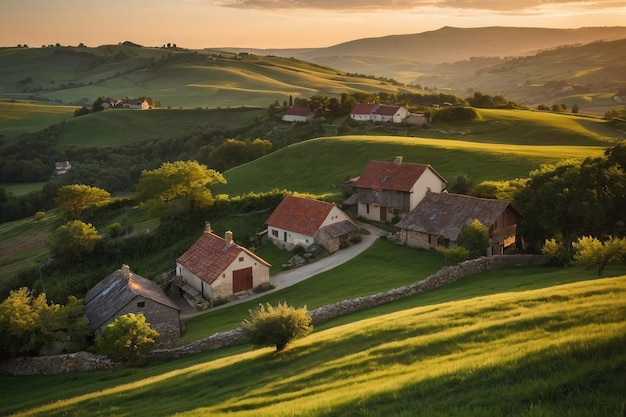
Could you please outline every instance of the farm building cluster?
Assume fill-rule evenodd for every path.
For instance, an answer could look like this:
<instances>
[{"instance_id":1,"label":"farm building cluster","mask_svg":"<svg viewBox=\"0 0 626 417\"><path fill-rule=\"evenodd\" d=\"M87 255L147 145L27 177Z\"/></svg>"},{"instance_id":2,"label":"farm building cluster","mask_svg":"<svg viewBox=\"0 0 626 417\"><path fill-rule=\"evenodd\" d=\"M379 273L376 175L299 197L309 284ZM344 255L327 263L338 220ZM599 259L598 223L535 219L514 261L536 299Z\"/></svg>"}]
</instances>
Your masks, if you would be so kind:
<instances>
[{"instance_id":1,"label":"farm building cluster","mask_svg":"<svg viewBox=\"0 0 626 417\"><path fill-rule=\"evenodd\" d=\"M422 126L428 122L427 116L422 113L412 113L402 106L388 105L376 103L356 103L353 107L350 113L350 118L355 121L360 122L385 122L399 124L417 125ZM290 106L281 119L286 122L298 122L302 123L312 121L316 115L308 108Z\"/></svg>"},{"instance_id":2,"label":"farm building cluster","mask_svg":"<svg viewBox=\"0 0 626 417\"><path fill-rule=\"evenodd\" d=\"M490 241L486 256L504 254L514 243L519 214L508 202L474 197L446 192L447 181L431 165L405 162L400 156L393 161L370 161L360 175L347 183L353 194L343 202L343 211L336 204L292 195L286 196L267 219L264 234L275 245L286 250L291 250L298 246L307 247L318 244L331 254L350 244L361 232L353 218L395 223L397 241L401 244L418 248L442 250L455 247L464 227L477 219L488 228ZM215 235L207 223L204 233L177 260L173 277L169 282L169 289L198 309L271 286L270 264L248 249L235 243L233 233L228 231L222 236ZM180 335L180 309L157 284L131 272L129 266L125 265L100 282L87 293L86 302L87 316L94 334L99 335L104 326L119 316L128 313L142 313L161 335L158 341L160 345L171 345Z\"/></svg>"}]
</instances>

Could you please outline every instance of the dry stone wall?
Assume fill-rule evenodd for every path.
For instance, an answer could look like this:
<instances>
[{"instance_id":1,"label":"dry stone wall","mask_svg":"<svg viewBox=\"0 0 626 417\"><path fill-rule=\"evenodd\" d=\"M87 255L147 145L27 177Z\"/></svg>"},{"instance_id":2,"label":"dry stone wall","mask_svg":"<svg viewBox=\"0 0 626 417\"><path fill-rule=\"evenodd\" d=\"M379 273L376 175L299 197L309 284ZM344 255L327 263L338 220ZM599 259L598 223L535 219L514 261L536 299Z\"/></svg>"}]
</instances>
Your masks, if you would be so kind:
<instances>
[{"instance_id":1,"label":"dry stone wall","mask_svg":"<svg viewBox=\"0 0 626 417\"><path fill-rule=\"evenodd\" d=\"M346 300L319 308L308 313L314 325L348 314L394 301L449 284L467 276L479 274L486 271L511 266L541 265L545 263L544 257L537 255L504 255L481 258L464 262L457 265L445 267L425 279L406 286L373 295ZM0 374L21 375L52 374L70 372L81 372L120 368L121 364L115 363L104 357L83 352L73 354L11 360L0 362ZM194 354L247 343L249 341L241 327L228 332L218 333L183 346L169 349L160 349L152 351L152 360L167 360L180 358Z\"/></svg>"}]
</instances>

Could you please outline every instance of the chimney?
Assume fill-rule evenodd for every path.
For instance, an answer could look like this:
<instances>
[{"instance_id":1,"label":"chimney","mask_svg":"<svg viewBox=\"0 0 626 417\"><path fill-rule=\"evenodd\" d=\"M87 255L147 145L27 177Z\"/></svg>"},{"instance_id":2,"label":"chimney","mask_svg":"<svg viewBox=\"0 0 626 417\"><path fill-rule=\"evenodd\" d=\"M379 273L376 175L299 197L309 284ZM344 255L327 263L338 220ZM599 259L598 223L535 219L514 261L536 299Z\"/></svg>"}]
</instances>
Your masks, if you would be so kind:
<instances>
[{"instance_id":1,"label":"chimney","mask_svg":"<svg viewBox=\"0 0 626 417\"><path fill-rule=\"evenodd\" d=\"M232 231L226 231L225 234L226 247L230 247L233 243L233 235Z\"/></svg>"},{"instance_id":2,"label":"chimney","mask_svg":"<svg viewBox=\"0 0 626 417\"><path fill-rule=\"evenodd\" d=\"M124 264L123 264L121 268L124 278L125 278L128 280L132 279L132 274L128 265Z\"/></svg>"},{"instance_id":3,"label":"chimney","mask_svg":"<svg viewBox=\"0 0 626 417\"><path fill-rule=\"evenodd\" d=\"M397 166L401 165L403 161L403 157L401 156L397 156L394 161L394 165L398 165Z\"/></svg>"},{"instance_id":4,"label":"chimney","mask_svg":"<svg viewBox=\"0 0 626 417\"><path fill-rule=\"evenodd\" d=\"M206 233L210 233L211 231L211 225L210 221L205 221L205 228L204 232Z\"/></svg>"}]
</instances>

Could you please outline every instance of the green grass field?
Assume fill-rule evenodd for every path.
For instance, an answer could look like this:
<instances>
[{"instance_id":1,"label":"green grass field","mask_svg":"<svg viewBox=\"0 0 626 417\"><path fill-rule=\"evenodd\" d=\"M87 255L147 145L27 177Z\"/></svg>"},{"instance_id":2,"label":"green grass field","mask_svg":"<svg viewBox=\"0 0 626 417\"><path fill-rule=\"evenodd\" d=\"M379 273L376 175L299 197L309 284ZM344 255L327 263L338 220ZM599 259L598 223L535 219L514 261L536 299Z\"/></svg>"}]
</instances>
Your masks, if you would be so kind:
<instances>
[{"instance_id":1,"label":"green grass field","mask_svg":"<svg viewBox=\"0 0 626 417\"><path fill-rule=\"evenodd\" d=\"M340 136L315 139L293 145L244 165L231 169L224 173L228 183L215 186L213 192L234 195L241 193L270 191L275 188L316 194L334 201L342 201L342 184L345 180L358 176L370 160L393 161L397 155L403 156L405 162L424 163L431 165L451 183L459 176L466 175L478 182L485 180L502 180L528 177L530 171L538 168L542 164L555 163L563 159L581 159L602 155L607 146L574 146L562 145L540 146L517 144L498 144L449 139L433 139L414 137L374 136Z\"/></svg>"},{"instance_id":2,"label":"green grass field","mask_svg":"<svg viewBox=\"0 0 626 417\"><path fill-rule=\"evenodd\" d=\"M408 416L622 416L626 399L625 307L626 277L585 280L562 285L562 270L532 268L524 272L504 270L459 281L454 288L443 288L409 298L415 305L393 303L372 317L356 317L351 323L336 322L290 345L281 355L269 349L231 348L137 369L69 375L1 378L0 413L21 416L86 415L97 416L123 415L186 416ZM586 271L564 270L583 279ZM498 287L498 294L489 293L492 287ZM485 294L476 294L481 287Z\"/></svg>"},{"instance_id":3,"label":"green grass field","mask_svg":"<svg viewBox=\"0 0 626 417\"><path fill-rule=\"evenodd\" d=\"M26 102L0 100L0 135L3 135L5 139L12 140L24 133L30 133L38 131L56 123L73 118L73 113L78 107Z\"/></svg>"}]
</instances>

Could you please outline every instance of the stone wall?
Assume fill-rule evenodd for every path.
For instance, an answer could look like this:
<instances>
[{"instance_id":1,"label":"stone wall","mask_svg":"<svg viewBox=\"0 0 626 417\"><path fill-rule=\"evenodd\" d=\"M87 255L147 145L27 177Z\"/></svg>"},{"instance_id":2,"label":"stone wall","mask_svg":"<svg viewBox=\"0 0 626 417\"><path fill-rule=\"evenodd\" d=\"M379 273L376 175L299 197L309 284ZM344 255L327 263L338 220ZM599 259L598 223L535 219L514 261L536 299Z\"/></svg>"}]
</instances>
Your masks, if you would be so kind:
<instances>
[{"instance_id":1,"label":"stone wall","mask_svg":"<svg viewBox=\"0 0 626 417\"><path fill-rule=\"evenodd\" d=\"M510 266L539 265L545 263L544 257L537 255L505 255L479 258L443 268L425 279L406 286L373 295L346 300L319 308L308 313L314 325L348 314L394 301L446 285L468 276L478 274L490 270ZM118 368L122 366L100 356L79 352L74 354L12 360L0 362L0 374L21 375L51 374L69 372L80 372ZM180 358L202 352L248 343L248 339L241 327L227 332L219 333L177 348L153 350L151 358L155 360L167 360Z\"/></svg>"}]
</instances>

